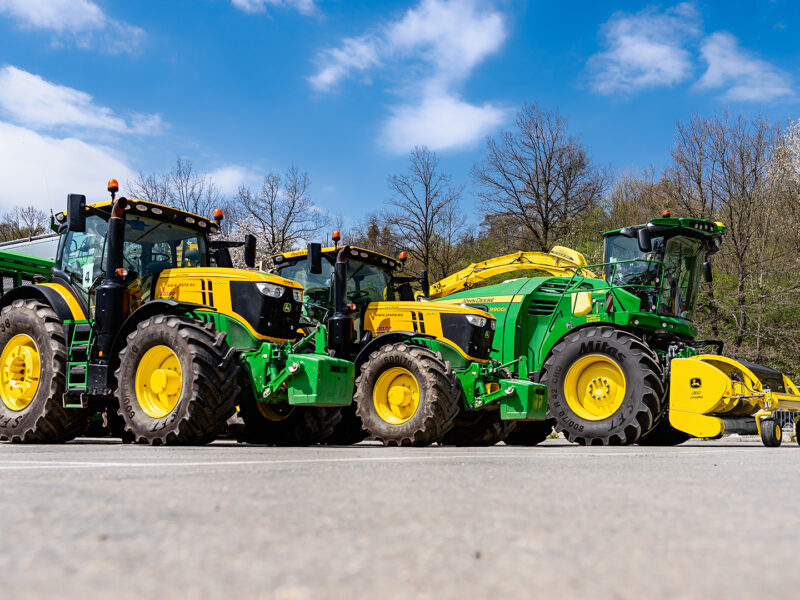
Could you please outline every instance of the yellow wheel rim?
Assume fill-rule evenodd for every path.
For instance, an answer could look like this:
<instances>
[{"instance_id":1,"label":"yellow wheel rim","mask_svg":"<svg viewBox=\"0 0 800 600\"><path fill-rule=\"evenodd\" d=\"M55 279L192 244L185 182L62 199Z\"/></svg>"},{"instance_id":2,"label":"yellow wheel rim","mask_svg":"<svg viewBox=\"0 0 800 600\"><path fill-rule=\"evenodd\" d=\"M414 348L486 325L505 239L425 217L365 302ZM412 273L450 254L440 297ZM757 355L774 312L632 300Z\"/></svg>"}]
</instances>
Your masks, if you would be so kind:
<instances>
[{"instance_id":1,"label":"yellow wheel rim","mask_svg":"<svg viewBox=\"0 0 800 600\"><path fill-rule=\"evenodd\" d=\"M282 421L289 417L294 411L295 407L287 404L271 404L256 401L256 403L259 413L266 419L273 422L277 422Z\"/></svg>"},{"instance_id":2,"label":"yellow wheel rim","mask_svg":"<svg viewBox=\"0 0 800 600\"><path fill-rule=\"evenodd\" d=\"M373 402L379 417L384 421L393 425L400 425L410 420L416 412L419 406L420 393L418 382L411 372L401 367L393 367L381 374L376 381L373 391Z\"/></svg>"},{"instance_id":3,"label":"yellow wheel rim","mask_svg":"<svg viewBox=\"0 0 800 600\"><path fill-rule=\"evenodd\" d=\"M776 439L780 441L781 439L782 441L782 429L781 425L776 422L775 425L775 431Z\"/></svg>"},{"instance_id":4,"label":"yellow wheel rim","mask_svg":"<svg viewBox=\"0 0 800 600\"><path fill-rule=\"evenodd\" d=\"M564 381L564 395L569 406L577 416L590 421L599 421L611 417L621 406L624 400L626 391L626 384L625 377L617 362L603 355L593 354L583 357L573 364L568 371Z\"/></svg>"},{"instance_id":5,"label":"yellow wheel rim","mask_svg":"<svg viewBox=\"0 0 800 600\"><path fill-rule=\"evenodd\" d=\"M152 418L162 418L171 413L178 404L181 394L183 383L182 371L178 357L172 349L163 345L158 345L148 350L141 358L136 371L135 386L137 401L144 412Z\"/></svg>"},{"instance_id":6,"label":"yellow wheel rim","mask_svg":"<svg viewBox=\"0 0 800 600\"><path fill-rule=\"evenodd\" d=\"M5 406L14 411L21 411L27 408L33 400L38 389L41 372L41 367L39 351L33 339L25 334L18 334L10 339L0 355L0 396Z\"/></svg>"}]
</instances>

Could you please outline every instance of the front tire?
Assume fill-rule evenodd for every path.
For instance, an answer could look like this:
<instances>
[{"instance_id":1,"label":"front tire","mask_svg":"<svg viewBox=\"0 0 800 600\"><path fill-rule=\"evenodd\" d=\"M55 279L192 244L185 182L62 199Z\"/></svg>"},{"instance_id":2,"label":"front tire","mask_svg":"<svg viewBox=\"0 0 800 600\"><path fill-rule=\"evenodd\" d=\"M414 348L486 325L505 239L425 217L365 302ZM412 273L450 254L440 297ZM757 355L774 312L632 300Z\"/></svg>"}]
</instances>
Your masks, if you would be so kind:
<instances>
[{"instance_id":1,"label":"front tire","mask_svg":"<svg viewBox=\"0 0 800 600\"><path fill-rule=\"evenodd\" d=\"M357 405L356 412L368 433L375 439L386 445L407 446L426 446L439 440L452 428L461 403L461 395L457 379L449 364L442 359L441 355L425 347L402 343L386 344L372 354L362 366L356 385L355 401Z\"/></svg>"},{"instance_id":2,"label":"front tire","mask_svg":"<svg viewBox=\"0 0 800 600\"><path fill-rule=\"evenodd\" d=\"M234 354L225 341L225 334L214 330L211 323L205 324L187 317L158 315L144 321L128 336L126 345L119 355L119 367L116 373L119 414L124 421L124 428L136 442L154 445L167 444L208 444L226 430L227 419L235 412L235 402L239 389L237 383L238 369Z\"/></svg>"},{"instance_id":3,"label":"front tire","mask_svg":"<svg viewBox=\"0 0 800 600\"><path fill-rule=\"evenodd\" d=\"M554 420L556 431L563 432L568 440L584 445L621 445L634 443L652 428L665 402L661 368L654 354L640 339L625 331L607 326L583 328L568 335L554 347L544 366L541 382L548 387L549 395L548 418Z\"/></svg>"},{"instance_id":4,"label":"front tire","mask_svg":"<svg viewBox=\"0 0 800 600\"><path fill-rule=\"evenodd\" d=\"M89 412L85 409L63 408L63 396L66 384L67 347L61 323L52 308L40 301L20 299L3 308L0 314L0 440L28 443L55 443L68 441L81 434L88 426Z\"/></svg>"}]
</instances>

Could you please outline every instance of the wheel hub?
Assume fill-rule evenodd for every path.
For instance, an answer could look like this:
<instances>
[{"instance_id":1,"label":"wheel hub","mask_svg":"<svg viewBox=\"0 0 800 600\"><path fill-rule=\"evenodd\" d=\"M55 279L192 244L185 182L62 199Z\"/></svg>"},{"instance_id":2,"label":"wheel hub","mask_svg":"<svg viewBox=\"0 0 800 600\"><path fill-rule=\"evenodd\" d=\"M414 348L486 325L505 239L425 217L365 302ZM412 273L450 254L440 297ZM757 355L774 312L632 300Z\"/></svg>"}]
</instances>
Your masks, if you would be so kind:
<instances>
[{"instance_id":1,"label":"wheel hub","mask_svg":"<svg viewBox=\"0 0 800 600\"><path fill-rule=\"evenodd\" d=\"M587 420L598 421L611 417L621 406L625 398L626 388L625 376L617 362L604 355L594 354L582 357L572 365L568 371L564 381L564 393L566 401L572 410L580 417Z\"/></svg>"},{"instance_id":2,"label":"wheel hub","mask_svg":"<svg viewBox=\"0 0 800 600\"><path fill-rule=\"evenodd\" d=\"M172 349L164 345L159 345L151 348L142 356L137 367L135 381L135 386L137 401L144 412L152 418L161 418L171 413L177 405L180 399L183 383L182 371L178 357Z\"/></svg>"},{"instance_id":3,"label":"wheel hub","mask_svg":"<svg viewBox=\"0 0 800 600\"><path fill-rule=\"evenodd\" d=\"M419 407L420 391L418 382L412 373L403 367L394 367L385 371L378 377L373 390L373 400L375 408L379 417L386 422L395 425L400 425L410 420L414 415Z\"/></svg>"},{"instance_id":4,"label":"wheel hub","mask_svg":"<svg viewBox=\"0 0 800 600\"><path fill-rule=\"evenodd\" d=\"M11 338L0 355L0 368L3 372L0 376L0 396L5 406L14 411L21 411L28 407L33 400L38 390L41 366L39 352L32 338L25 334L20 334Z\"/></svg>"}]
</instances>

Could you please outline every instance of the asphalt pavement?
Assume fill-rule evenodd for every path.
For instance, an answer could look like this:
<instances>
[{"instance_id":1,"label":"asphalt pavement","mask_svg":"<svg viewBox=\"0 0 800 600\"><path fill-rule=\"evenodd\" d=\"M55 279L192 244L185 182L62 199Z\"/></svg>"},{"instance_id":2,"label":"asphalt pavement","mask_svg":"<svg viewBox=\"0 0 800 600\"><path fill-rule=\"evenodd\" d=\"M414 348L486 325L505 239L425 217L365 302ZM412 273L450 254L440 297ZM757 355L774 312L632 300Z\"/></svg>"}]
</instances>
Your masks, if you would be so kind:
<instances>
[{"instance_id":1,"label":"asphalt pavement","mask_svg":"<svg viewBox=\"0 0 800 600\"><path fill-rule=\"evenodd\" d=\"M0 549L2 598L274 598L278 600L432 598L669 598L748 597L797 598L798 517L800 447L793 443L769 450L756 441L729 440L690 443L674 448L582 448L553 439L538 447L444 448L385 448L368 443L353 447L276 448L244 446L223 442L200 448L147 447L86 439L59 446L0 445L0 511L3 521Z\"/></svg>"}]
</instances>

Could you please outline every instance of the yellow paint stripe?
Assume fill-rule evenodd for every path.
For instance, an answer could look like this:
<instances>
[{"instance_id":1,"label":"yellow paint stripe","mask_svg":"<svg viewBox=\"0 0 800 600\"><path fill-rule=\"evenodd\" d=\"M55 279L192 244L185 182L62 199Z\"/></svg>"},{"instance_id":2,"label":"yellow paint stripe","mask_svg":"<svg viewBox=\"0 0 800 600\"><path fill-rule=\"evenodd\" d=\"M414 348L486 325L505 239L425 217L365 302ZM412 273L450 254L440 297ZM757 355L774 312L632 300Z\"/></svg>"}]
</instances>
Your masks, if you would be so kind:
<instances>
[{"instance_id":1,"label":"yellow paint stripe","mask_svg":"<svg viewBox=\"0 0 800 600\"><path fill-rule=\"evenodd\" d=\"M37 285L50 288L59 293L65 300L73 316L73 319L77 321L83 321L87 320L86 316L77 300L70 290L61 284L53 283L45 283Z\"/></svg>"}]
</instances>

